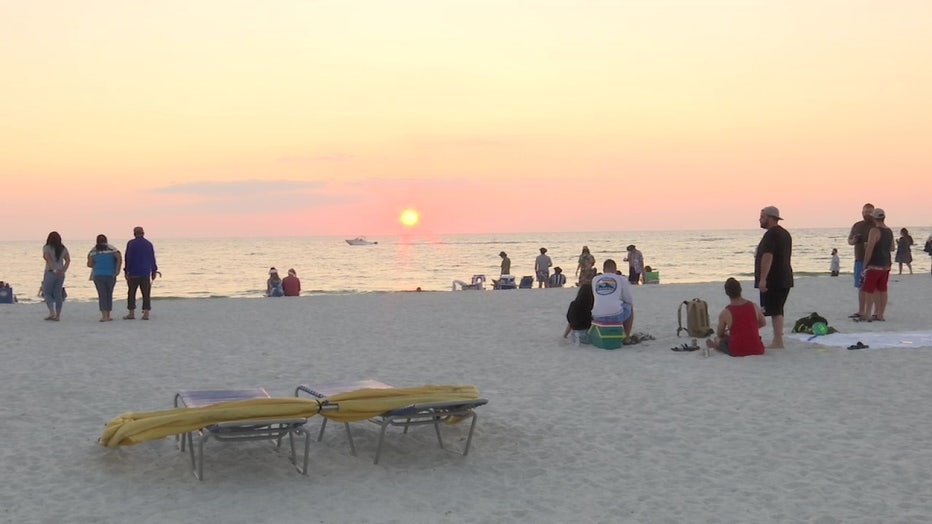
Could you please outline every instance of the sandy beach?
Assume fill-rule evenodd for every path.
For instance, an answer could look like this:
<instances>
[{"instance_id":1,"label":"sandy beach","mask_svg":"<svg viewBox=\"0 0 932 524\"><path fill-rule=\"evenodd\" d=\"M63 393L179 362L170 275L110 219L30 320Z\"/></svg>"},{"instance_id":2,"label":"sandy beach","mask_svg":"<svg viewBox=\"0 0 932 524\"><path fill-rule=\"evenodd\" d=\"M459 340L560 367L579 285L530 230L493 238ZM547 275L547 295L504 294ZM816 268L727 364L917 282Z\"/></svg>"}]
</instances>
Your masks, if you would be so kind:
<instances>
[{"instance_id":1,"label":"sandy beach","mask_svg":"<svg viewBox=\"0 0 932 524\"><path fill-rule=\"evenodd\" d=\"M853 323L845 317L857 308L850 277L798 278L787 304L787 331L795 319L816 310L846 337L878 341L877 347L854 351L828 340L787 337L787 348L744 359L669 350L689 339L676 337L676 308L681 301L698 296L708 301L713 321L726 302L721 283L636 286L636 330L656 339L613 351L572 345L562 337L565 311L576 289L357 294L281 299L195 299L154 301L152 320L97 322L96 302L66 303L61 322L44 322L44 304L0 305L3 443L0 523L310 522L319 523L446 522L710 522L927 523L932 513L932 389L932 345L925 337L932 328L928 299L932 278L922 273L891 277L887 322ZM394 385L475 384L490 403L482 408L468 457L440 450L430 427L390 431L378 466L372 463L378 428L365 422L354 424L358 457L351 456L343 433L336 425L310 447L310 476L302 476L269 443L208 443L204 482L197 481L172 437L111 450L96 444L105 422L124 412L168 408L177 390L263 387L276 396L291 396L297 385L374 378ZM466 424L445 431L450 446L463 445ZM757 299L749 282L743 282L746 297ZM121 317L126 302L118 299L114 316Z\"/></svg>"}]
</instances>

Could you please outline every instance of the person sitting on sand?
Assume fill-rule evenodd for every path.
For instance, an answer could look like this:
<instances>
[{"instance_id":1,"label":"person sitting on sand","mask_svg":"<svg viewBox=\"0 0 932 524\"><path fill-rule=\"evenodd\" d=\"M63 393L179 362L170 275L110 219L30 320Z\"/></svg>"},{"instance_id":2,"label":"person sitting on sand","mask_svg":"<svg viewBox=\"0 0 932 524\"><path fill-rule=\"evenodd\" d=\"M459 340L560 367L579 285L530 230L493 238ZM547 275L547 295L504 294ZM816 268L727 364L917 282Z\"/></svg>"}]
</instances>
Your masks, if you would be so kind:
<instances>
[{"instance_id":1,"label":"person sitting on sand","mask_svg":"<svg viewBox=\"0 0 932 524\"><path fill-rule=\"evenodd\" d=\"M267 291L266 296L271 297L280 297L284 296L284 292L281 279L279 276L276 268L272 267L269 271L269 277L267 281Z\"/></svg>"},{"instance_id":2,"label":"person sitting on sand","mask_svg":"<svg viewBox=\"0 0 932 524\"><path fill-rule=\"evenodd\" d=\"M288 275L282 281L282 287L284 292L284 296L300 296L301 284L300 280L296 275L296 270L292 268L288 270Z\"/></svg>"},{"instance_id":3,"label":"person sitting on sand","mask_svg":"<svg viewBox=\"0 0 932 524\"><path fill-rule=\"evenodd\" d=\"M573 342L577 344L586 344L590 343L590 337L588 331L591 325L592 316L591 312L594 300L593 295L592 288L589 282L584 281L578 289L576 298L570 303L566 314L566 318L568 323L565 329L563 337L566 338L573 332Z\"/></svg>"},{"instance_id":4,"label":"person sitting on sand","mask_svg":"<svg viewBox=\"0 0 932 524\"><path fill-rule=\"evenodd\" d=\"M548 283L548 287L555 288L561 288L565 286L566 280L566 276L562 272L562 268L558 266L554 268L554 274L549 276Z\"/></svg>"},{"instance_id":5,"label":"person sitting on sand","mask_svg":"<svg viewBox=\"0 0 932 524\"><path fill-rule=\"evenodd\" d=\"M766 320L759 306L755 303L742 298L742 289L740 284L735 278L728 278L725 283L724 288L730 302L719 315L716 335L706 340L707 346L734 357L764 354L765 350L764 345L761 339L759 329L766 325Z\"/></svg>"}]
</instances>

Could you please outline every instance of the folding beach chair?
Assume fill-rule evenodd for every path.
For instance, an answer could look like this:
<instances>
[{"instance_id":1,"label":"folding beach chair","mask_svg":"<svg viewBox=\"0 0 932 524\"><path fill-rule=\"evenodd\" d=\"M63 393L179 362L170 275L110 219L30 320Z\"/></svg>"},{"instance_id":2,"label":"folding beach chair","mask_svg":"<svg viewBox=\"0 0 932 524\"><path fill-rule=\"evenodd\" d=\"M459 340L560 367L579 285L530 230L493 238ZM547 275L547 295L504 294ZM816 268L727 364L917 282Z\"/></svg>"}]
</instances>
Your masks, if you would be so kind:
<instances>
[{"instance_id":1,"label":"folding beach chair","mask_svg":"<svg viewBox=\"0 0 932 524\"><path fill-rule=\"evenodd\" d=\"M301 431L308 418L284 418L280 419L232 420L215 423L180 435L180 449L183 453L187 445L193 473L197 479L203 480L204 445L211 438L220 441L244 441L273 440L276 444L276 450L280 447L282 439L287 435L290 448L290 459L300 473L307 475L310 434ZM174 407L200 408L223 402L271 397L264 388L229 390L197 390L179 391L174 398ZM296 433L305 435L303 465L298 465L295 448L294 437ZM197 452L195 452L194 433L198 434Z\"/></svg>"},{"instance_id":2,"label":"folding beach chair","mask_svg":"<svg viewBox=\"0 0 932 524\"><path fill-rule=\"evenodd\" d=\"M380 429L374 463L378 464L386 431L389 426L399 426L404 428L403 432L407 434L409 427L429 424L434 426L440 448L446 450L440 430L440 423L458 422L463 419L472 418L464 447L461 453L464 457L468 453L477 419L474 409L488 403L487 399L476 398L433 402L417 403L389 410L367 420L378 425ZM395 389L390 385L376 380L368 379L357 381L347 381L313 386L309 385L299 385L294 392L296 397L303 393L321 401L321 413L324 417L318 436L318 441L322 440L328 418L328 411L339 410L339 402L328 402L328 397L342 393L365 389ZM352 455L356 457L356 450L349 423L344 423Z\"/></svg>"}]
</instances>

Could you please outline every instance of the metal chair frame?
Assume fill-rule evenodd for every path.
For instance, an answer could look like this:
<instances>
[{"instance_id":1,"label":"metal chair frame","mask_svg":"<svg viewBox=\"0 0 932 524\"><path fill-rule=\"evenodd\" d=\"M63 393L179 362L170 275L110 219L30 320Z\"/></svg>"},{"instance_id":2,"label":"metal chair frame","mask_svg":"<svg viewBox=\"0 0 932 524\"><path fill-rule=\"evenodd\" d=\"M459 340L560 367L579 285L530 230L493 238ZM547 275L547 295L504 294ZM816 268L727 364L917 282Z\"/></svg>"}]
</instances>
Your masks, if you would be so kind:
<instances>
[{"instance_id":1,"label":"metal chair frame","mask_svg":"<svg viewBox=\"0 0 932 524\"><path fill-rule=\"evenodd\" d=\"M232 420L210 425L176 437L180 442L180 451L184 452L187 446L192 472L199 481L204 479L204 446L210 438L219 441L248 441L271 440L275 441L275 449L280 449L283 437L288 436L291 462L301 474L307 475L310 438L310 434L303 430L308 419L302 418L288 418L269 420ZM234 390L199 390L181 391L175 394L174 407L201 407L225 401L258 398L270 398L269 392L261 388ZM294 440L295 434L304 436L304 454L302 464L298 464ZM195 451L194 438L195 433L199 436Z\"/></svg>"},{"instance_id":2,"label":"metal chair frame","mask_svg":"<svg viewBox=\"0 0 932 524\"><path fill-rule=\"evenodd\" d=\"M405 435L410 427L422 425L433 425L441 449L452 451L444 445L439 423L457 418L472 418L463 451L455 451L464 456L468 454L478 417L473 408L489 403L487 399L473 399L417 404L413 404L384 413L368 420L380 427L374 463L379 464L385 434L389 426L402 427ZM317 386L299 385L295 391L295 397L303 393L317 399L326 399L327 396L342 392L365 388L390 389L390 385L372 379L355 382L347 382ZM357 456L356 448L349 423L344 421L344 424L352 455ZM324 400L321 406L321 410L339 409L338 403L330 403ZM321 441L328 421L325 415L316 441Z\"/></svg>"}]
</instances>

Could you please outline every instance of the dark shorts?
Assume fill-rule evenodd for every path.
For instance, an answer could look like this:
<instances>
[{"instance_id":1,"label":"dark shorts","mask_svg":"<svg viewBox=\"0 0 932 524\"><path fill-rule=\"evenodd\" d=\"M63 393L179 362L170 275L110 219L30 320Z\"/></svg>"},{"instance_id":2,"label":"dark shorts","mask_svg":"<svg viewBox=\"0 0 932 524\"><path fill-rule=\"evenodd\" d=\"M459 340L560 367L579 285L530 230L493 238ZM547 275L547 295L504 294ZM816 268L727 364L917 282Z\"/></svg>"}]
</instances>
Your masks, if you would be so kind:
<instances>
[{"instance_id":1,"label":"dark shorts","mask_svg":"<svg viewBox=\"0 0 932 524\"><path fill-rule=\"evenodd\" d=\"M629 271L629 275L628 277L629 283L636 285L639 284L640 276L641 274L633 271Z\"/></svg>"},{"instance_id":2,"label":"dark shorts","mask_svg":"<svg viewBox=\"0 0 932 524\"><path fill-rule=\"evenodd\" d=\"M760 304L762 308L764 316L784 316L784 305L788 297L789 292L789 288L783 288L781 289L771 289L766 292L760 292Z\"/></svg>"},{"instance_id":3,"label":"dark shorts","mask_svg":"<svg viewBox=\"0 0 932 524\"><path fill-rule=\"evenodd\" d=\"M719 342L716 348L720 351L730 356L732 355L730 351L728 341L729 343L729 337L724 337L719 340Z\"/></svg>"}]
</instances>

